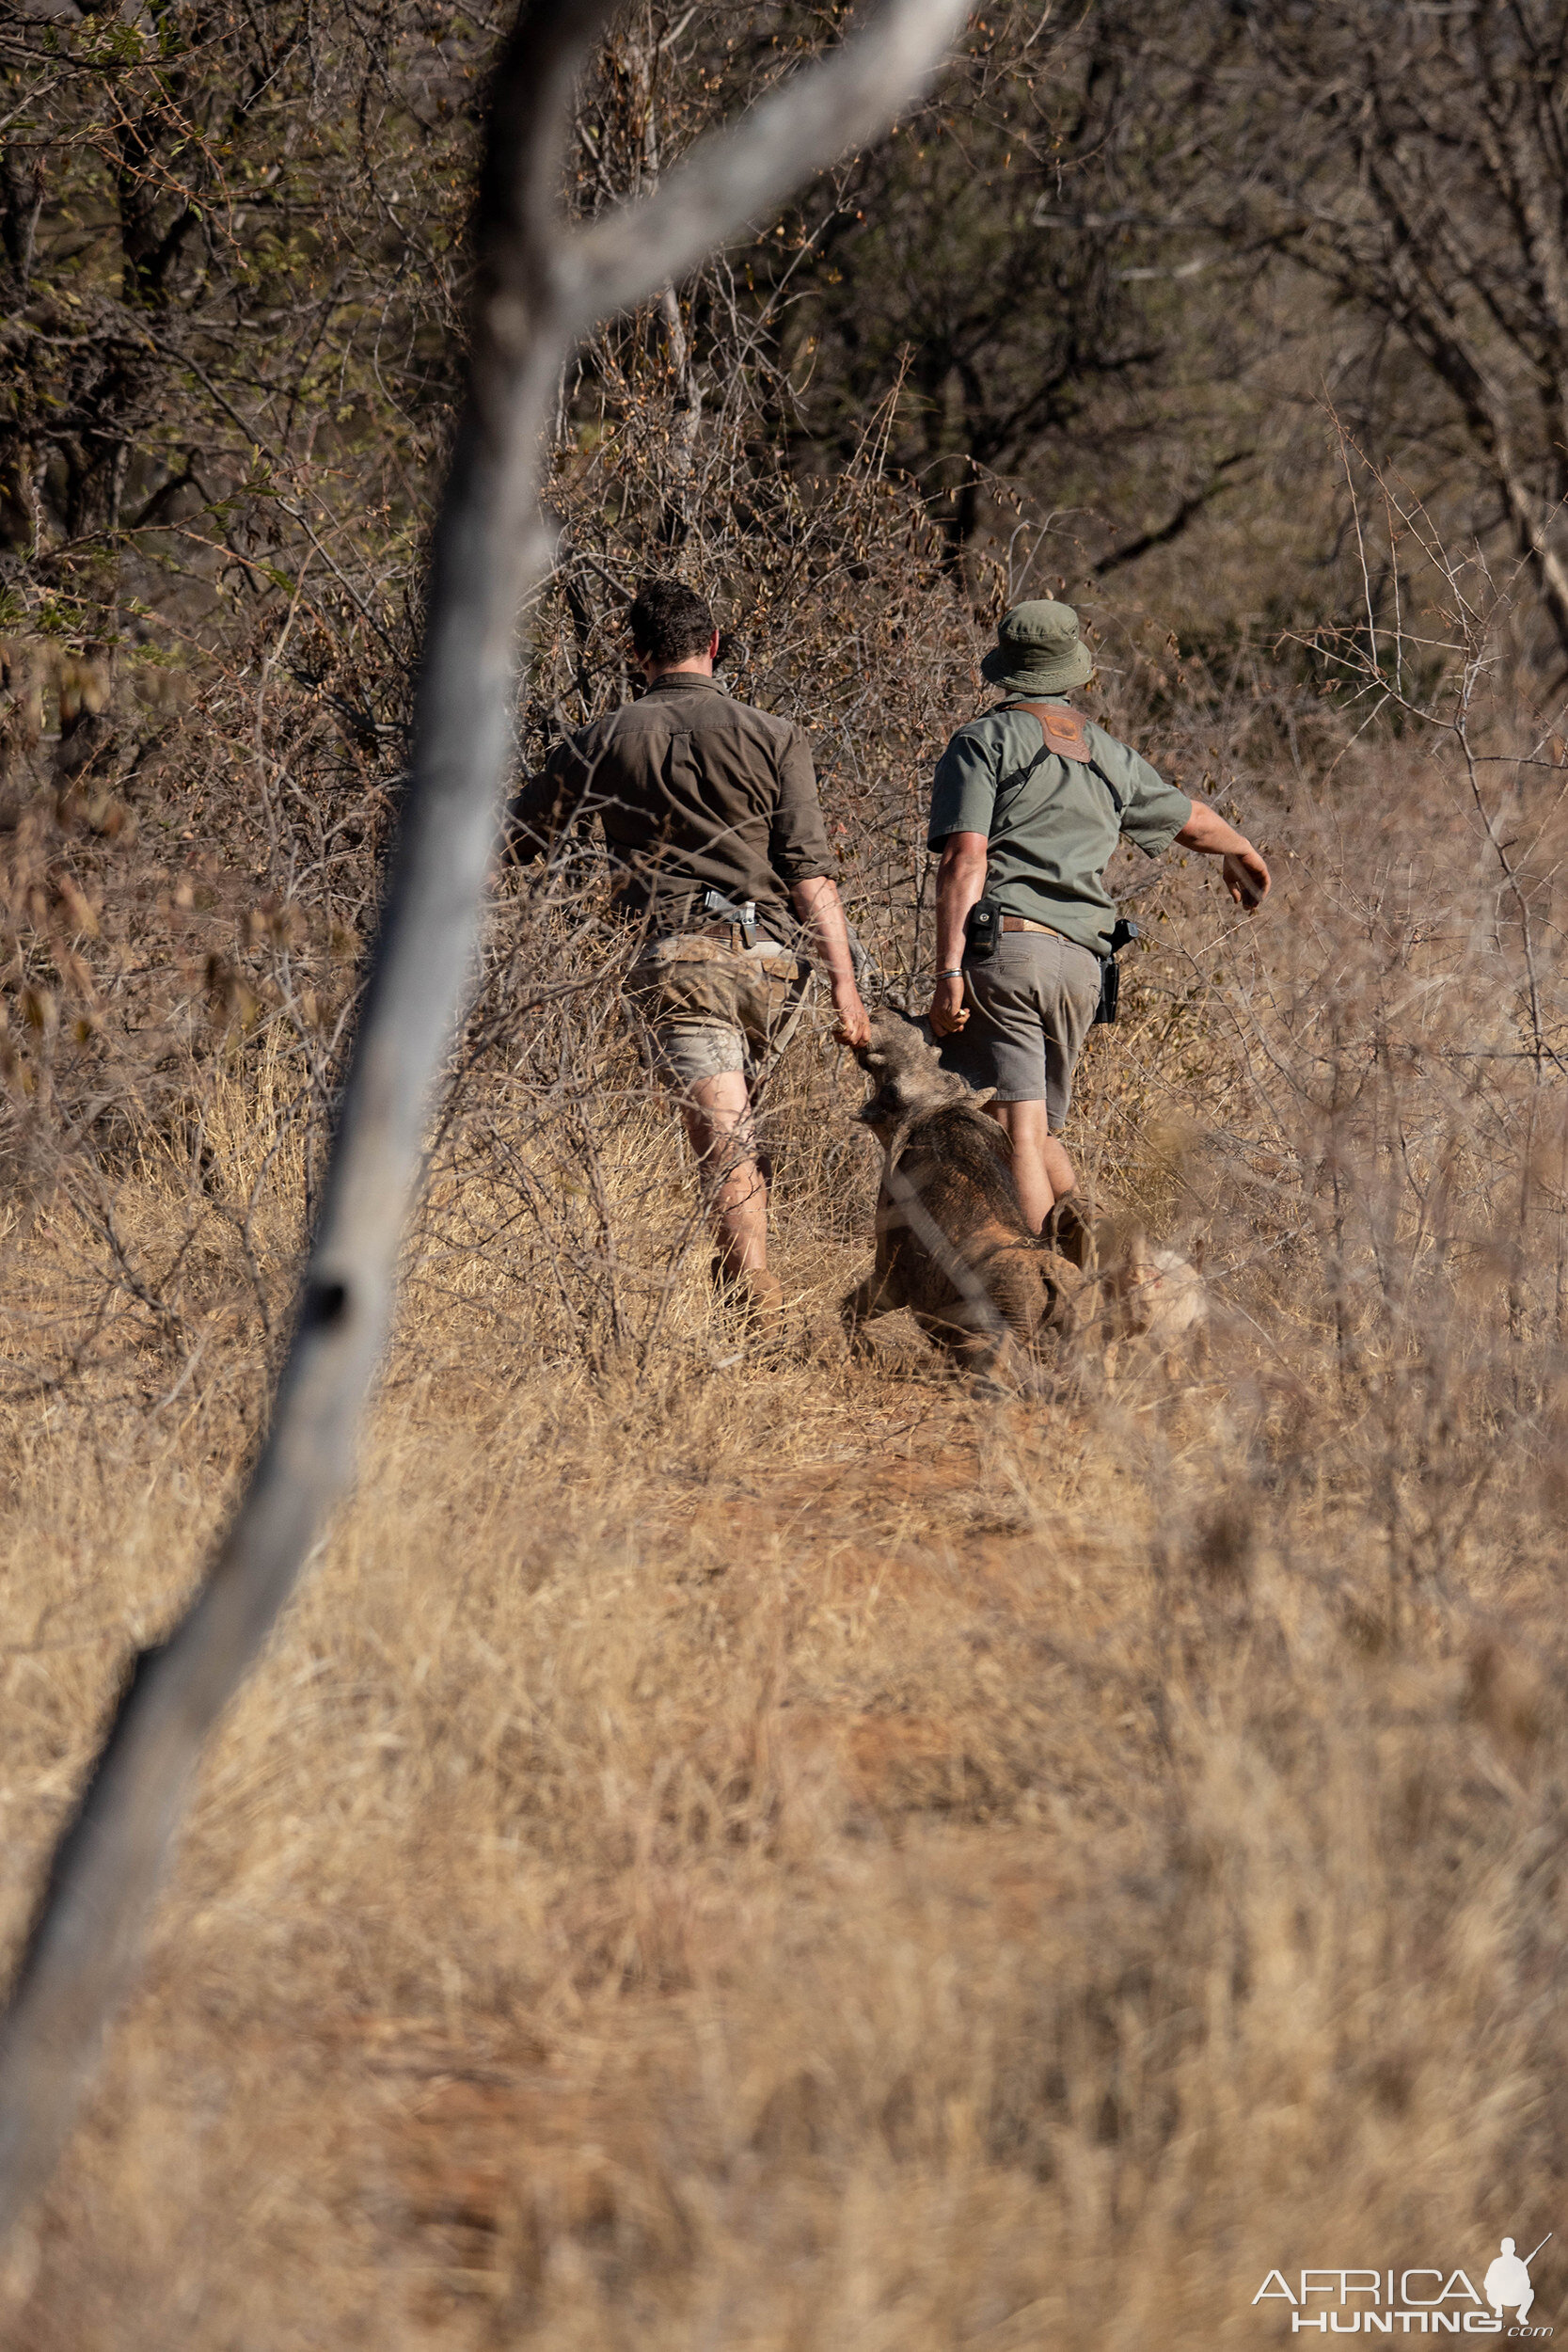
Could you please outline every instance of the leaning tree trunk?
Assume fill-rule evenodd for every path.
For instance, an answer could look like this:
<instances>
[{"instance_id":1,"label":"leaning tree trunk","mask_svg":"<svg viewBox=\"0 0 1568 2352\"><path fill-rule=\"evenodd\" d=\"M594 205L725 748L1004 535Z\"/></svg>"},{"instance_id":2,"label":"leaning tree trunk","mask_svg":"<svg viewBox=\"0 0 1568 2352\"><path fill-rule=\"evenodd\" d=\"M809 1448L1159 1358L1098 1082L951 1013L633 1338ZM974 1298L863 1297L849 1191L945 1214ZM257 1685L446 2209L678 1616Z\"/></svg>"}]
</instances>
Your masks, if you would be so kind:
<instances>
[{"instance_id":1,"label":"leaning tree trunk","mask_svg":"<svg viewBox=\"0 0 1568 2352\"><path fill-rule=\"evenodd\" d=\"M574 228L559 212L564 138L574 84L610 11L607 0L526 0L499 63L475 215L477 272L467 397L436 533L409 785L321 1216L265 1443L201 1594L166 1645L140 1656L75 1818L55 1852L0 2032L0 2231L48 2177L96 2064L103 2029L135 1979L151 1904L206 1739L256 1657L354 1472L358 1430L392 1323L399 1244L417 1192L431 1091L456 1031L470 982L515 699L519 607L547 574L551 550L536 504L562 361L592 324L684 276L711 249L840 153L881 131L931 72L966 14L965 0L882 0L862 31L729 126L701 139L647 200Z\"/></svg>"}]
</instances>

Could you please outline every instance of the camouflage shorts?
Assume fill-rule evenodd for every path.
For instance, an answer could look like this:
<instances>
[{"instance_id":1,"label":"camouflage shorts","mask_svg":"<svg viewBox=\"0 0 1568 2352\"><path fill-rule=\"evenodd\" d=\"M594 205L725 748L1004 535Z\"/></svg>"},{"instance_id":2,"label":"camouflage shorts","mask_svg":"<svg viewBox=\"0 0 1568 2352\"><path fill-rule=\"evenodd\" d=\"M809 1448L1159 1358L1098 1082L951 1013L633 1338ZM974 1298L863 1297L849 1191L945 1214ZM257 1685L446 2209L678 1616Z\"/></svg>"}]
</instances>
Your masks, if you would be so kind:
<instances>
[{"instance_id":1,"label":"camouflage shorts","mask_svg":"<svg viewBox=\"0 0 1568 2352\"><path fill-rule=\"evenodd\" d=\"M673 1089L686 1093L706 1079L729 1072L744 1072L750 1080L789 1032L811 980L811 965L776 943L762 938L752 948L732 948L723 939L687 933L655 939L641 951L627 977L623 992L640 1025L651 1064Z\"/></svg>"}]
</instances>

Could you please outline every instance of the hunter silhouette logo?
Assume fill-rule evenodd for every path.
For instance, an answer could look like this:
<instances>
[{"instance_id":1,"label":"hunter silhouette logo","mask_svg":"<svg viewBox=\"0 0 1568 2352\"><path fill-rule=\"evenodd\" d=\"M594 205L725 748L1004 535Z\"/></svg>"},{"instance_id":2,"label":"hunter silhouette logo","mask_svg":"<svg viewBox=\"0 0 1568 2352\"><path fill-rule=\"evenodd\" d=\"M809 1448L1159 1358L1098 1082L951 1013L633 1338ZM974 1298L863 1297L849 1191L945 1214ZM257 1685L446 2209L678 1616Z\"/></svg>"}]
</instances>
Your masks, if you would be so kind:
<instances>
[{"instance_id":1,"label":"hunter silhouette logo","mask_svg":"<svg viewBox=\"0 0 1568 2352\"><path fill-rule=\"evenodd\" d=\"M1289 2306L1291 2332L1376 2335L1404 2334L1493 2335L1534 2339L1551 2338L1553 2327L1528 2321L1535 2296L1528 2268L1554 2233L1548 2233L1525 2258L1518 2257L1513 2237L1505 2237L1483 2277L1481 2292L1463 2269L1414 2268L1400 2270L1310 2268L1295 2273L1293 2287L1279 2269L1271 2270L1252 2300L1254 2306L1276 2299Z\"/></svg>"},{"instance_id":2,"label":"hunter silhouette logo","mask_svg":"<svg viewBox=\"0 0 1568 2352\"><path fill-rule=\"evenodd\" d=\"M1511 2237L1503 2237L1498 2254L1487 2270L1483 2282L1484 2292L1495 2314L1500 2317L1505 2307L1516 2307L1517 2321L1522 2324L1527 2320L1534 2297L1528 2265L1549 2240L1544 2239L1528 2258L1521 2259L1515 2253L1515 2241Z\"/></svg>"}]
</instances>

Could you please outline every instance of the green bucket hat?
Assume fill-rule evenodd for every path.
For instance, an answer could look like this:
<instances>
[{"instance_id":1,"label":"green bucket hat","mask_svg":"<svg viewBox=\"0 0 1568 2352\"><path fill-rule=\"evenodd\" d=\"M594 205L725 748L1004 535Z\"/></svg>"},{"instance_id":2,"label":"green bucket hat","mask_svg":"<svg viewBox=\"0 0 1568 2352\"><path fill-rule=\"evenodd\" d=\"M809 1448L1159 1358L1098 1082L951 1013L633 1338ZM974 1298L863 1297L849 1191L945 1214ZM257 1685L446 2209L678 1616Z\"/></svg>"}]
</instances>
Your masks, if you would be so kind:
<instances>
[{"instance_id":1,"label":"green bucket hat","mask_svg":"<svg viewBox=\"0 0 1568 2352\"><path fill-rule=\"evenodd\" d=\"M1006 613L998 628L998 644L981 661L982 676L1008 691L1024 696L1058 693L1088 681L1095 666L1093 657L1081 641L1078 614L1071 607L1049 599L1022 603Z\"/></svg>"}]
</instances>

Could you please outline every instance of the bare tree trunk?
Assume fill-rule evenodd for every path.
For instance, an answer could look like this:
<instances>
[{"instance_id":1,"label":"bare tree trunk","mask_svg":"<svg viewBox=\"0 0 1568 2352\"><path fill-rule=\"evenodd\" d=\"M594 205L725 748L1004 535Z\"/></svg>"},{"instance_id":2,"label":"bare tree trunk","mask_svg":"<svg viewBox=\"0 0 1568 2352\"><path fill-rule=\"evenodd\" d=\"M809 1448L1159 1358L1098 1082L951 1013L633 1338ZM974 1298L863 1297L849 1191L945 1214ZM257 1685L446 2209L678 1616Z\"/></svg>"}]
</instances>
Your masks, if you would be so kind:
<instances>
[{"instance_id":1,"label":"bare tree trunk","mask_svg":"<svg viewBox=\"0 0 1568 2352\"><path fill-rule=\"evenodd\" d=\"M929 73L966 13L963 0L883 0L861 34L754 107L739 123L702 139L645 201L570 230L558 214L563 142L575 80L610 13L609 0L527 0L499 60L476 211L477 280L467 396L436 535L410 783L319 1226L265 1445L202 1593L166 1644L139 1659L77 1815L55 1853L0 2032L0 2232L47 2179L95 2067L103 2029L135 1979L148 1916L207 1737L261 1648L354 1471L358 1426L391 1327L399 1245L418 1185L428 1103L467 995L514 715L518 608L547 573L550 552L536 503L564 355L594 319L645 298L848 147L879 132Z\"/></svg>"},{"instance_id":2,"label":"bare tree trunk","mask_svg":"<svg viewBox=\"0 0 1568 2352\"><path fill-rule=\"evenodd\" d=\"M666 502L665 532L672 543L683 536L690 525L697 437L701 423L703 398L675 287L668 283L661 291L657 301L665 327L670 365L674 386L673 398L674 416L671 451L672 491Z\"/></svg>"},{"instance_id":3,"label":"bare tree trunk","mask_svg":"<svg viewBox=\"0 0 1568 2352\"><path fill-rule=\"evenodd\" d=\"M667 545L675 546L688 534L692 521L692 495L696 445L703 407L702 392L675 285L668 281L656 294L656 310L662 323L673 388L673 421L669 460L670 488L665 494L659 533ZM637 184L640 192L657 189L661 167L657 84L659 49L651 22L641 41L627 45L631 77L642 110L641 149Z\"/></svg>"},{"instance_id":4,"label":"bare tree trunk","mask_svg":"<svg viewBox=\"0 0 1568 2352\"><path fill-rule=\"evenodd\" d=\"M1494 454L1494 470L1513 522L1517 548L1536 582L1538 592L1550 615L1563 654L1568 656L1568 566L1551 543L1539 501L1531 495L1506 446Z\"/></svg>"}]
</instances>

